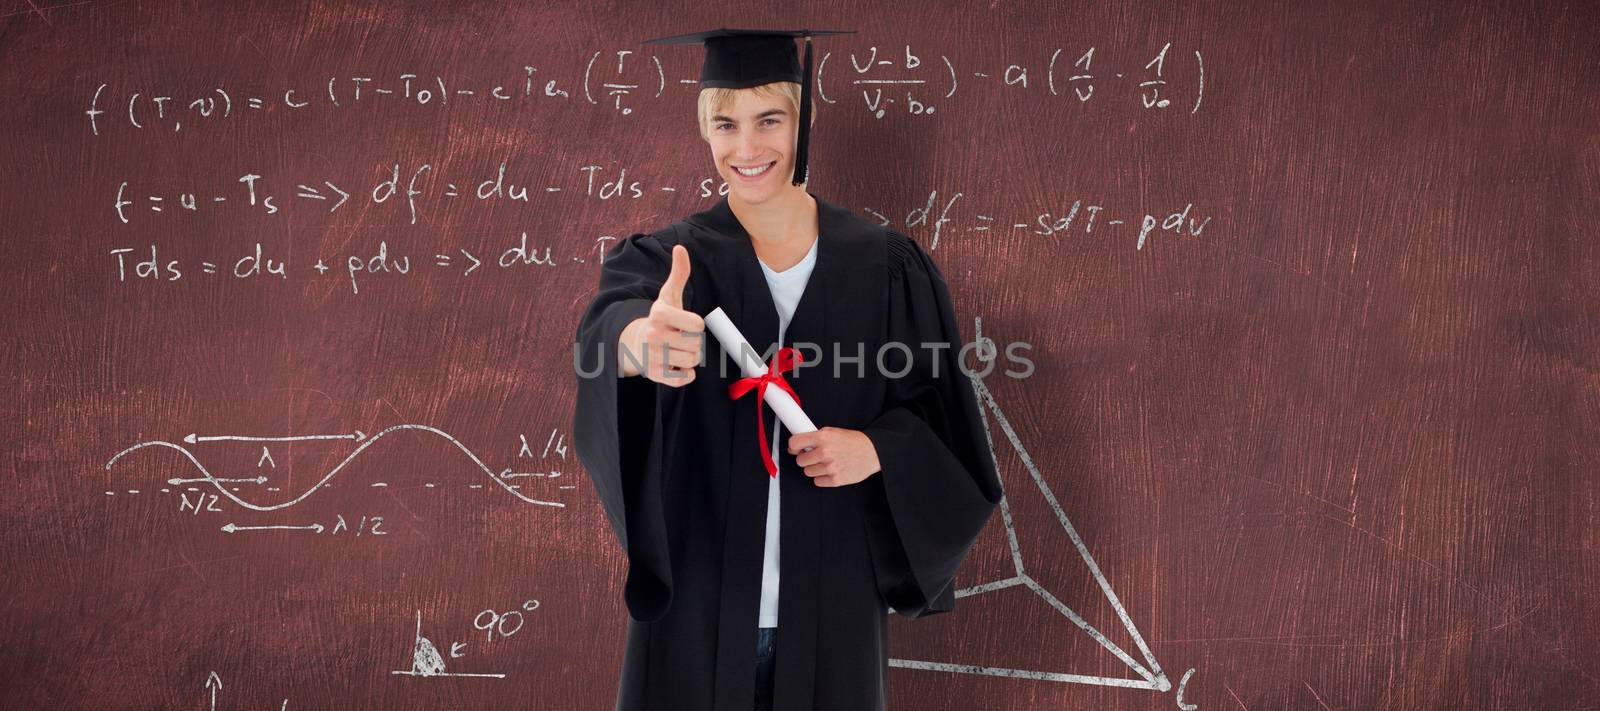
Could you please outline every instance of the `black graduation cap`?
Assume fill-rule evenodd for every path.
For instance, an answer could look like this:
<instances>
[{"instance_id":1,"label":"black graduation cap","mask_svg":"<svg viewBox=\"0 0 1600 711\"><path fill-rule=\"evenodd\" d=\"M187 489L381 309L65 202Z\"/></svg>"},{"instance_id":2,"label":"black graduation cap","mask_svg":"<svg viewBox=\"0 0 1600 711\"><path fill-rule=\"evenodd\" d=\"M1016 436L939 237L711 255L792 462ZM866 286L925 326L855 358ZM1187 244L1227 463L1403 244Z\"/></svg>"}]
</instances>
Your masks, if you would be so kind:
<instances>
[{"instance_id":1,"label":"black graduation cap","mask_svg":"<svg viewBox=\"0 0 1600 711\"><path fill-rule=\"evenodd\" d=\"M847 34L855 31L825 30L757 30L724 28L694 33L646 40L646 44L680 44L703 43L706 50L700 81L700 87L747 88L778 81L791 81L801 84L802 91L793 180L794 185L803 184L806 180L811 108L811 95L813 82L811 36ZM805 38L804 68L803 72L796 56L794 38Z\"/></svg>"}]
</instances>

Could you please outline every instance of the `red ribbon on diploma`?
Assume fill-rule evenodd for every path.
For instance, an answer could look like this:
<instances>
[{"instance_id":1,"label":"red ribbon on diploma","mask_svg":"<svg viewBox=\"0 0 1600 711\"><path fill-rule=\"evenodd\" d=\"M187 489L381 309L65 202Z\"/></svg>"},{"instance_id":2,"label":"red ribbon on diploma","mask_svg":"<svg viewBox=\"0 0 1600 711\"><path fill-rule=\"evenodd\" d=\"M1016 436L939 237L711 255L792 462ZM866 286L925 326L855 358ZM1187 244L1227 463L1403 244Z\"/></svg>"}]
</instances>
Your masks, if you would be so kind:
<instances>
[{"instance_id":1,"label":"red ribbon on diploma","mask_svg":"<svg viewBox=\"0 0 1600 711\"><path fill-rule=\"evenodd\" d=\"M761 451L764 464L771 478L777 476L777 466L772 457L766 434L763 407L765 389L770 385L776 385L791 395L798 405L799 397L782 376L781 372L792 369L802 363L802 356L793 347L783 347L778 350L766 374L756 377L744 377L729 385L730 398L736 400L754 388L756 392L757 409Z\"/></svg>"}]
</instances>

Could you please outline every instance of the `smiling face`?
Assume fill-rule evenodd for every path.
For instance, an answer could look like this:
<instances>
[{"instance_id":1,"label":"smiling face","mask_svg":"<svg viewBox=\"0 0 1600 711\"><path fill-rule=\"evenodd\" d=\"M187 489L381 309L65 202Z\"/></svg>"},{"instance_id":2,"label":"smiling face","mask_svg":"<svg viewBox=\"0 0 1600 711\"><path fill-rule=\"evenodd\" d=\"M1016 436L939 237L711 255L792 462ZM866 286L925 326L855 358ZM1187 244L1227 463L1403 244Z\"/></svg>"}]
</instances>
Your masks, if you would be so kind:
<instances>
[{"instance_id":1,"label":"smiling face","mask_svg":"<svg viewBox=\"0 0 1600 711\"><path fill-rule=\"evenodd\" d=\"M804 191L803 186L793 186L793 164L798 122L796 103L788 94L798 95L798 86L784 87L781 83L737 90L706 89L702 94L707 104L702 111L702 134L709 144L718 173L729 186L731 195L748 204L761 204L786 196L789 191Z\"/></svg>"}]
</instances>

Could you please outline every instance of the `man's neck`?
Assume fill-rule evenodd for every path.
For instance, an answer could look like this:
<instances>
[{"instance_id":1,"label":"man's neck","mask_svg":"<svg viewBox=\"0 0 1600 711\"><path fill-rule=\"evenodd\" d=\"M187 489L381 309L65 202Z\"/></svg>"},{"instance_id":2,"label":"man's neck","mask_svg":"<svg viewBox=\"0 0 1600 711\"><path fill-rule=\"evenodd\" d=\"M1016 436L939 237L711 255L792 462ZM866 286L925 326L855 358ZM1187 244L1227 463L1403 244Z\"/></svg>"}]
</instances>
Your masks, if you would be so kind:
<instances>
[{"instance_id":1,"label":"man's neck","mask_svg":"<svg viewBox=\"0 0 1600 711\"><path fill-rule=\"evenodd\" d=\"M728 196L729 207L756 244L758 253L768 249L781 249L787 245L802 244L809 245L811 239L817 235L817 201L798 185L772 200L759 205L744 203L734 193Z\"/></svg>"}]
</instances>

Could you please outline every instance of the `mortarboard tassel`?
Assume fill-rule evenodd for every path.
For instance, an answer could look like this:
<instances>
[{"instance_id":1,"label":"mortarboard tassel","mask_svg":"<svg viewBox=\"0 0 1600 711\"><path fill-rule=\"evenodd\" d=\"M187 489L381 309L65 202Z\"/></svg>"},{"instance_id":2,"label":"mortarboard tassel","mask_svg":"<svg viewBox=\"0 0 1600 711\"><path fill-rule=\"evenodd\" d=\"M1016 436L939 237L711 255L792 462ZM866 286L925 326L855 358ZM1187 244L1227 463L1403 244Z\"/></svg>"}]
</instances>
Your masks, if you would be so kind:
<instances>
[{"instance_id":1,"label":"mortarboard tassel","mask_svg":"<svg viewBox=\"0 0 1600 711\"><path fill-rule=\"evenodd\" d=\"M807 176L812 84L812 47L809 31L805 35L804 65L799 124L793 182L797 186L805 183Z\"/></svg>"}]
</instances>

